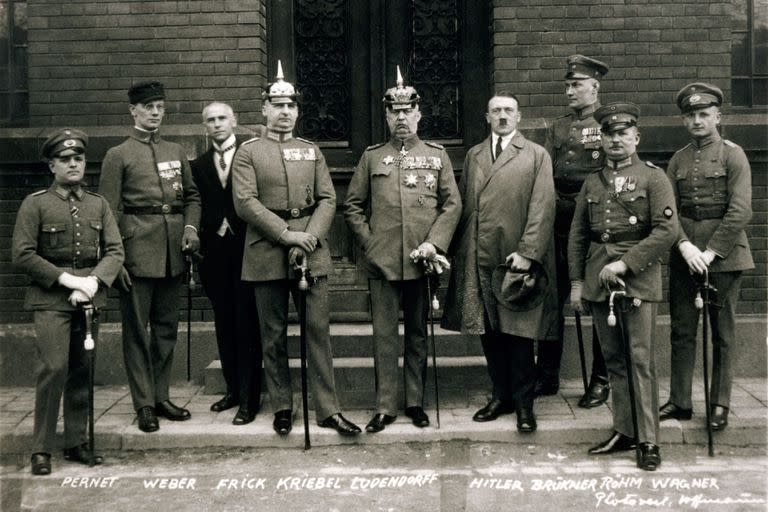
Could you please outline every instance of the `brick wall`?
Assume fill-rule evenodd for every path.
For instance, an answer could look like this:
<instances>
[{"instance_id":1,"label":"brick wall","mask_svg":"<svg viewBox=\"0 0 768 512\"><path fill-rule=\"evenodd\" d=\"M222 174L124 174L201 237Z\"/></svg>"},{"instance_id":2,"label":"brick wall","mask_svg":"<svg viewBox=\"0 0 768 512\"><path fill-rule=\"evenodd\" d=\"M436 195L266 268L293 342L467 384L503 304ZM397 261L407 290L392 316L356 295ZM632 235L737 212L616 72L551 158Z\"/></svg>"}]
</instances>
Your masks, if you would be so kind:
<instances>
[{"instance_id":1,"label":"brick wall","mask_svg":"<svg viewBox=\"0 0 768 512\"><path fill-rule=\"evenodd\" d=\"M164 82L168 95L168 124L195 124L200 122L200 112L205 104L214 100L229 102L240 115L241 123L255 124L260 118L260 88L266 77L265 12L263 0L186 0L182 1L104 0L28 0L29 28L28 34L30 126L58 126L66 124L85 126L127 124L129 120L126 92L132 83L153 79Z\"/></svg>"},{"instance_id":2,"label":"brick wall","mask_svg":"<svg viewBox=\"0 0 768 512\"><path fill-rule=\"evenodd\" d=\"M641 105L643 116L678 114L673 102L674 94L686 83L698 80L714 82L723 89L729 102L731 62L730 2L719 0L579 0L494 0L493 30L494 81L498 89L509 89L519 94L525 116L533 117L561 115L565 102L562 83L566 56L580 53L604 60L612 68L602 82L602 102L629 100Z\"/></svg>"}]
</instances>

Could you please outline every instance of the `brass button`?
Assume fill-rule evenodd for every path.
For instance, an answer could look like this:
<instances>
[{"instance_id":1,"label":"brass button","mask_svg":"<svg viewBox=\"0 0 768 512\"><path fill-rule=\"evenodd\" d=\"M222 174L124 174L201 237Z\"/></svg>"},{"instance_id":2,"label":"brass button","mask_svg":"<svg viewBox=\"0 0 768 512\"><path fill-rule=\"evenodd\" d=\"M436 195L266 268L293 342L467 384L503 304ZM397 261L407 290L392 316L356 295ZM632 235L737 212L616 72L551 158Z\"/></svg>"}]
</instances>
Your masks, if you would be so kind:
<instances>
[{"instance_id":1,"label":"brass button","mask_svg":"<svg viewBox=\"0 0 768 512\"><path fill-rule=\"evenodd\" d=\"M300 209L296 208L292 208L290 211L290 214L292 218L298 218L300 214Z\"/></svg>"}]
</instances>

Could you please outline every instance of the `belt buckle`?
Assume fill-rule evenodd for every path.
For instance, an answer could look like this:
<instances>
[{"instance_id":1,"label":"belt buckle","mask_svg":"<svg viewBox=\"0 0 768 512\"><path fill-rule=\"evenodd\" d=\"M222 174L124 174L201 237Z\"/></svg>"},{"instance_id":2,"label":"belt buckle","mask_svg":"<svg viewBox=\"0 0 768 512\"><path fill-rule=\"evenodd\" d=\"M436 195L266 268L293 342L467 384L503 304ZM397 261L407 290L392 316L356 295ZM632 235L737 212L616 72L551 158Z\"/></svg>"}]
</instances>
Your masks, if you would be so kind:
<instances>
[{"instance_id":1,"label":"belt buckle","mask_svg":"<svg viewBox=\"0 0 768 512\"><path fill-rule=\"evenodd\" d=\"M289 211L291 218L299 218L301 212L299 208L293 208L289 210Z\"/></svg>"},{"instance_id":2,"label":"belt buckle","mask_svg":"<svg viewBox=\"0 0 768 512\"><path fill-rule=\"evenodd\" d=\"M610 238L610 234L605 232L600 235L601 242L608 242Z\"/></svg>"},{"instance_id":3,"label":"belt buckle","mask_svg":"<svg viewBox=\"0 0 768 512\"><path fill-rule=\"evenodd\" d=\"M167 214L171 212L171 206L167 204L163 204L161 208L162 213Z\"/></svg>"}]
</instances>

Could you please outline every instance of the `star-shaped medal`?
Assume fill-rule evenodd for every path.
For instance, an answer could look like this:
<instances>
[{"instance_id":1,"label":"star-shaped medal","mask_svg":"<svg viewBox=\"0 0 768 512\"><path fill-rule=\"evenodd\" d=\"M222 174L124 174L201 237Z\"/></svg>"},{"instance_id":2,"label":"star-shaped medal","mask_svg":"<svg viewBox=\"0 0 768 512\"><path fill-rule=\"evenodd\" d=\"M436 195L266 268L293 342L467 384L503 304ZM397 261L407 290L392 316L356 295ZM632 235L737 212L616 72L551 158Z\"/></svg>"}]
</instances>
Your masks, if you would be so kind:
<instances>
[{"instance_id":1,"label":"star-shaped medal","mask_svg":"<svg viewBox=\"0 0 768 512\"><path fill-rule=\"evenodd\" d=\"M394 161L394 157L390 155L385 156L382 161L385 165L389 165Z\"/></svg>"},{"instance_id":2,"label":"star-shaped medal","mask_svg":"<svg viewBox=\"0 0 768 512\"><path fill-rule=\"evenodd\" d=\"M431 190L435 187L436 181L435 175L431 173L427 173L424 178L424 182L426 187L430 190Z\"/></svg>"},{"instance_id":3,"label":"star-shaped medal","mask_svg":"<svg viewBox=\"0 0 768 512\"><path fill-rule=\"evenodd\" d=\"M417 183L418 176L414 173L413 172L409 172L404 178L404 184L408 187L416 187Z\"/></svg>"}]
</instances>

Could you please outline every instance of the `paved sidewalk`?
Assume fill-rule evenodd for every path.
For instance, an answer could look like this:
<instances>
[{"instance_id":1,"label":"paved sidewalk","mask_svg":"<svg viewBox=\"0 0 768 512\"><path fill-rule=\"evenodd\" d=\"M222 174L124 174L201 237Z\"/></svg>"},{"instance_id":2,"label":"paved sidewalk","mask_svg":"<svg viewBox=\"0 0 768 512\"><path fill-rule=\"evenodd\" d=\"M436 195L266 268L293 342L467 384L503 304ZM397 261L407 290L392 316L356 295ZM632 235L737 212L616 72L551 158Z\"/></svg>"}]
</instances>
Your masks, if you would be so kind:
<instances>
[{"instance_id":1,"label":"paved sidewalk","mask_svg":"<svg viewBox=\"0 0 768 512\"><path fill-rule=\"evenodd\" d=\"M537 399L535 406L539 430L533 434L521 435L516 431L514 415L506 415L493 422L479 423L471 421L472 414L487 401L487 397L482 395L473 396L463 407L444 408L441 412L441 428L436 428L435 409L427 409L433 424L425 429L415 428L403 414L382 432L375 434L362 434L356 438L343 438L331 430L318 427L311 412L310 430L313 445L361 444L381 444L407 442L426 442L456 439L487 442L494 441L524 444L550 444L555 445L588 444L602 441L611 432L611 414L608 405L589 410L578 408L576 404L582 392L580 380L563 381L559 395ZM273 416L267 403L253 423L245 426L235 426L230 423L237 409L215 414L208 409L220 396L203 394L203 386L173 386L171 393L173 402L188 408L193 418L186 422L172 422L162 419L159 432L145 434L138 429L127 386L103 386L96 389L96 441L100 450L111 451L225 446L234 447L303 447L303 436L300 399L296 398L295 405L298 412L294 422L294 430L289 436L279 437L270 427ZM737 379L734 385L729 425L725 431L715 433L715 446L765 445L768 421L768 391L766 379ZM0 388L0 455L28 454L33 425L34 388ZM694 395L703 398L694 404L694 418L690 421L668 421L661 424L661 444L705 444L707 437L704 422L703 389L699 381L694 387ZM372 416L373 410L357 410L343 411L346 417L363 427ZM668 395L667 383L661 385L660 396L662 404Z\"/></svg>"}]
</instances>

